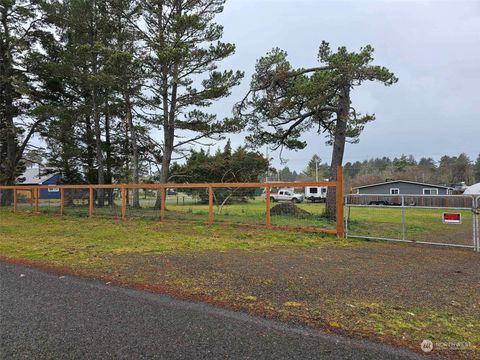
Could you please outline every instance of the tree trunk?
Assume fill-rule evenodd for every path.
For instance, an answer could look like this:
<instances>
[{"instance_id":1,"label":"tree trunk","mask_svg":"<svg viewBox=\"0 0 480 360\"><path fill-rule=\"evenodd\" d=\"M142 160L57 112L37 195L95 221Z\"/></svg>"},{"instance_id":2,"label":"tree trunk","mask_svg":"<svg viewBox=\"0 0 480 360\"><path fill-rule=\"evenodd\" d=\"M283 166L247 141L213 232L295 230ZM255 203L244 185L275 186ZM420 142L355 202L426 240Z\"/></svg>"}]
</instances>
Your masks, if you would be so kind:
<instances>
[{"instance_id":1,"label":"tree trunk","mask_svg":"<svg viewBox=\"0 0 480 360\"><path fill-rule=\"evenodd\" d=\"M106 159L105 161L106 169L105 184L112 184L112 159L111 154L112 148L111 150L110 129L110 110L108 98L105 101L105 106L106 110L105 117L105 148ZM107 201L109 206L114 206L113 189L108 189L106 192Z\"/></svg>"},{"instance_id":2,"label":"tree trunk","mask_svg":"<svg viewBox=\"0 0 480 360\"><path fill-rule=\"evenodd\" d=\"M96 182L96 176L94 166L95 151L94 150L94 138L91 121L90 117L86 115L85 120L85 140L87 147L86 157L87 173L86 171L87 181L92 184Z\"/></svg>"},{"instance_id":3,"label":"tree trunk","mask_svg":"<svg viewBox=\"0 0 480 360\"><path fill-rule=\"evenodd\" d=\"M339 106L334 134L334 139L331 162L330 169L330 181L336 181L337 177L337 170L338 166L342 166L346 140L346 135L350 109L350 87L346 84L341 90L341 95L339 103ZM336 220L336 193L335 188L331 187L327 191L326 208L326 215L329 219Z\"/></svg>"},{"instance_id":4,"label":"tree trunk","mask_svg":"<svg viewBox=\"0 0 480 360\"><path fill-rule=\"evenodd\" d=\"M165 184L168 182L169 174L169 168L171 161L174 145L175 124L176 102L177 87L176 82L176 78L175 74L172 86L172 94L170 100L168 96L168 88L167 84L168 78L166 72L163 79L164 87L162 92L163 108L163 126L164 142L162 158L162 163L160 179L160 184ZM160 194L158 194L155 206L155 208L160 208L161 199Z\"/></svg>"},{"instance_id":5,"label":"tree trunk","mask_svg":"<svg viewBox=\"0 0 480 360\"><path fill-rule=\"evenodd\" d=\"M139 177L139 156L137 136L136 130L133 123L133 119L130 100L127 93L124 98L125 103L127 106L127 116L128 126L130 130L131 137L132 151L132 163L133 167L132 171L133 175L133 183L138 184L140 180ZM132 206L136 208L140 208L139 195L139 189L132 189L133 198L132 201Z\"/></svg>"},{"instance_id":6,"label":"tree trunk","mask_svg":"<svg viewBox=\"0 0 480 360\"><path fill-rule=\"evenodd\" d=\"M97 184L105 184L104 169L104 161L102 149L101 135L100 116L98 109L97 102L97 98L96 87L94 86L92 93L92 102L93 108L95 139L96 148L97 170ZM97 207L104 207L104 189L99 188L97 191Z\"/></svg>"}]
</instances>

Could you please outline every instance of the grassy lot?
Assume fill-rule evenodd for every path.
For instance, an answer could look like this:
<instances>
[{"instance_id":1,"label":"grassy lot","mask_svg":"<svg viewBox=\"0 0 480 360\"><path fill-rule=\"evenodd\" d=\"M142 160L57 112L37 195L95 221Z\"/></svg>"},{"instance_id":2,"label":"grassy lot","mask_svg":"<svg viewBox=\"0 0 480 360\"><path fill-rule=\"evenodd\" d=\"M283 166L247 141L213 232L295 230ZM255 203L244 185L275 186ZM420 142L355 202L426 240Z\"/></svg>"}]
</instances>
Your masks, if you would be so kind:
<instances>
[{"instance_id":1,"label":"grassy lot","mask_svg":"<svg viewBox=\"0 0 480 360\"><path fill-rule=\"evenodd\" d=\"M442 223L442 209L407 208L405 212L406 225L405 230L405 238L411 240L472 245L472 212L467 210L459 211L462 215L463 221L462 225L446 225ZM354 207L346 211L349 218L349 233L353 235L402 239L402 210L398 208L387 208L381 207L359 208ZM214 206L214 223L250 224L257 225L265 224L265 201L261 198L256 198L244 203L229 204L223 207ZM202 223L208 222L208 204L201 204L200 200L181 193L177 196L168 196L166 204L166 218L173 220L187 220ZM325 205L305 202L297 205L301 209L307 211L308 215L271 215L271 221L272 225L299 227L335 228L335 223L323 217ZM160 211L154 208L156 198L151 196L140 200L140 208L127 207L127 218L158 220L160 216ZM94 217L119 219L121 215L121 210L118 198L115 205L94 209ZM65 214L71 216L88 216L88 206L86 201L75 200L75 206L65 206ZM42 200L40 207L40 212L59 214L59 200ZM19 206L20 211L32 211L32 207L26 203ZM272 203L272 207L278 204Z\"/></svg>"},{"instance_id":2,"label":"grassy lot","mask_svg":"<svg viewBox=\"0 0 480 360\"><path fill-rule=\"evenodd\" d=\"M214 205L214 221L221 223L265 224L266 203L263 199L258 197L247 202L229 204L222 207ZM204 204L188 195L181 194L177 196L168 196L166 203L166 219L187 220L202 222L206 222L208 218L208 204ZM296 206L302 209L308 211L311 215L293 216L284 216L272 215L271 220L272 225L287 226L297 226L335 228L335 223L326 219L322 216L324 211L324 204L313 204L305 202ZM160 215L159 210L154 208L156 198L151 197L140 201L141 208L127 207L127 218L158 219ZM96 217L121 218L121 204L117 199L114 206L106 206L102 208L95 207L94 212ZM65 214L73 216L88 216L88 202L75 200L75 206L65 206ZM45 213L59 213L59 200L41 200L39 211ZM18 207L20 211L32 211L33 207L27 202ZM277 204L272 203L272 207Z\"/></svg>"},{"instance_id":3,"label":"grassy lot","mask_svg":"<svg viewBox=\"0 0 480 360\"><path fill-rule=\"evenodd\" d=\"M81 275L102 278L107 281L209 302L266 316L356 336L364 336L419 351L419 343L426 338L448 349L439 351L445 355L471 357L480 356L480 256L471 251L419 247L384 243L346 240L314 234L238 228L225 225L206 226L201 224L163 223L141 220L121 222L110 219L63 217L17 213L1 210L0 215L0 254L4 257ZM448 345L462 342L468 342L468 351L449 351Z\"/></svg>"}]
</instances>

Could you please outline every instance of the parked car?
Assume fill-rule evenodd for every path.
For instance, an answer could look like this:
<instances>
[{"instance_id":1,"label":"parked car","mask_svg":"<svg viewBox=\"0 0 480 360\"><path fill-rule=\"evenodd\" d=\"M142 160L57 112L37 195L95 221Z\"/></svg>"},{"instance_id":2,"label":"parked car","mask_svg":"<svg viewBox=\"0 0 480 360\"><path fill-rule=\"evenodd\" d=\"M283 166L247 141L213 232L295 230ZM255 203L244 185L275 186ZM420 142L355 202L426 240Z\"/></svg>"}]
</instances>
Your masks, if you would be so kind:
<instances>
[{"instance_id":1,"label":"parked car","mask_svg":"<svg viewBox=\"0 0 480 360\"><path fill-rule=\"evenodd\" d=\"M326 201L327 191L327 187L319 186L306 186L305 189L305 199L313 203L318 202L324 202Z\"/></svg>"},{"instance_id":2,"label":"parked car","mask_svg":"<svg viewBox=\"0 0 480 360\"><path fill-rule=\"evenodd\" d=\"M374 200L376 201L371 201L367 204L370 205L388 206L401 206L401 203L394 203L390 202L387 200ZM413 206L412 204L408 204L408 205Z\"/></svg>"},{"instance_id":3,"label":"parked car","mask_svg":"<svg viewBox=\"0 0 480 360\"><path fill-rule=\"evenodd\" d=\"M286 188L282 188L276 193L270 193L270 200L274 202L281 201L290 201L294 203L299 203L303 202L304 198L304 195L300 193L296 193L293 189Z\"/></svg>"}]
</instances>

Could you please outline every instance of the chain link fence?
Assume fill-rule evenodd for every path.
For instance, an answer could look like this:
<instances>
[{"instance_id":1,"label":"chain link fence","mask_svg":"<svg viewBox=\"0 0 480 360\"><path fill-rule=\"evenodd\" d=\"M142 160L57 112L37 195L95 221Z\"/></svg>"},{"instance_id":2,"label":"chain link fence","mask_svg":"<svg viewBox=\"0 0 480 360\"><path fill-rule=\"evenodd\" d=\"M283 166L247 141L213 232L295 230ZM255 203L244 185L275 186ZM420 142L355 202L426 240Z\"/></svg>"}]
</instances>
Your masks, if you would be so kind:
<instances>
[{"instance_id":1,"label":"chain link fence","mask_svg":"<svg viewBox=\"0 0 480 360\"><path fill-rule=\"evenodd\" d=\"M345 196L346 216L346 238L359 238L427 244L445 246L469 248L479 251L478 208L480 204L479 197L456 195L366 195L353 194Z\"/></svg>"}]
</instances>

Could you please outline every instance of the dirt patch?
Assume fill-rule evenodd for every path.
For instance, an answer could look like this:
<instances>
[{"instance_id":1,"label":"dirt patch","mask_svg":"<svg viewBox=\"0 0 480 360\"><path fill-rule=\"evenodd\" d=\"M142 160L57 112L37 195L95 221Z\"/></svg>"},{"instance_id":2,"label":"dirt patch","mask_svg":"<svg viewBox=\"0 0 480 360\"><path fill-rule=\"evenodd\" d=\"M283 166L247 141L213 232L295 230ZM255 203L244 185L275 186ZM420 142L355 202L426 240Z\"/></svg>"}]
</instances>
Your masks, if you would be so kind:
<instances>
[{"instance_id":1,"label":"dirt patch","mask_svg":"<svg viewBox=\"0 0 480 360\"><path fill-rule=\"evenodd\" d=\"M289 202L284 202L276 205L271 208L270 211L271 215L285 215L301 217L302 216L312 216L310 215L312 214L307 211L300 208L294 204Z\"/></svg>"},{"instance_id":2,"label":"dirt patch","mask_svg":"<svg viewBox=\"0 0 480 360\"><path fill-rule=\"evenodd\" d=\"M419 344L425 337L441 343L468 341L475 353L463 352L461 357L476 358L480 344L480 256L470 251L366 242L365 246L298 249L284 247L261 251L249 251L235 250L223 252L179 253L123 256L110 258L121 276L129 278L142 274L142 282L154 285L163 284L190 294L194 298L211 301L260 315L308 325L355 336L360 335L419 351ZM458 357L459 353L443 350L442 355Z\"/></svg>"}]
</instances>

